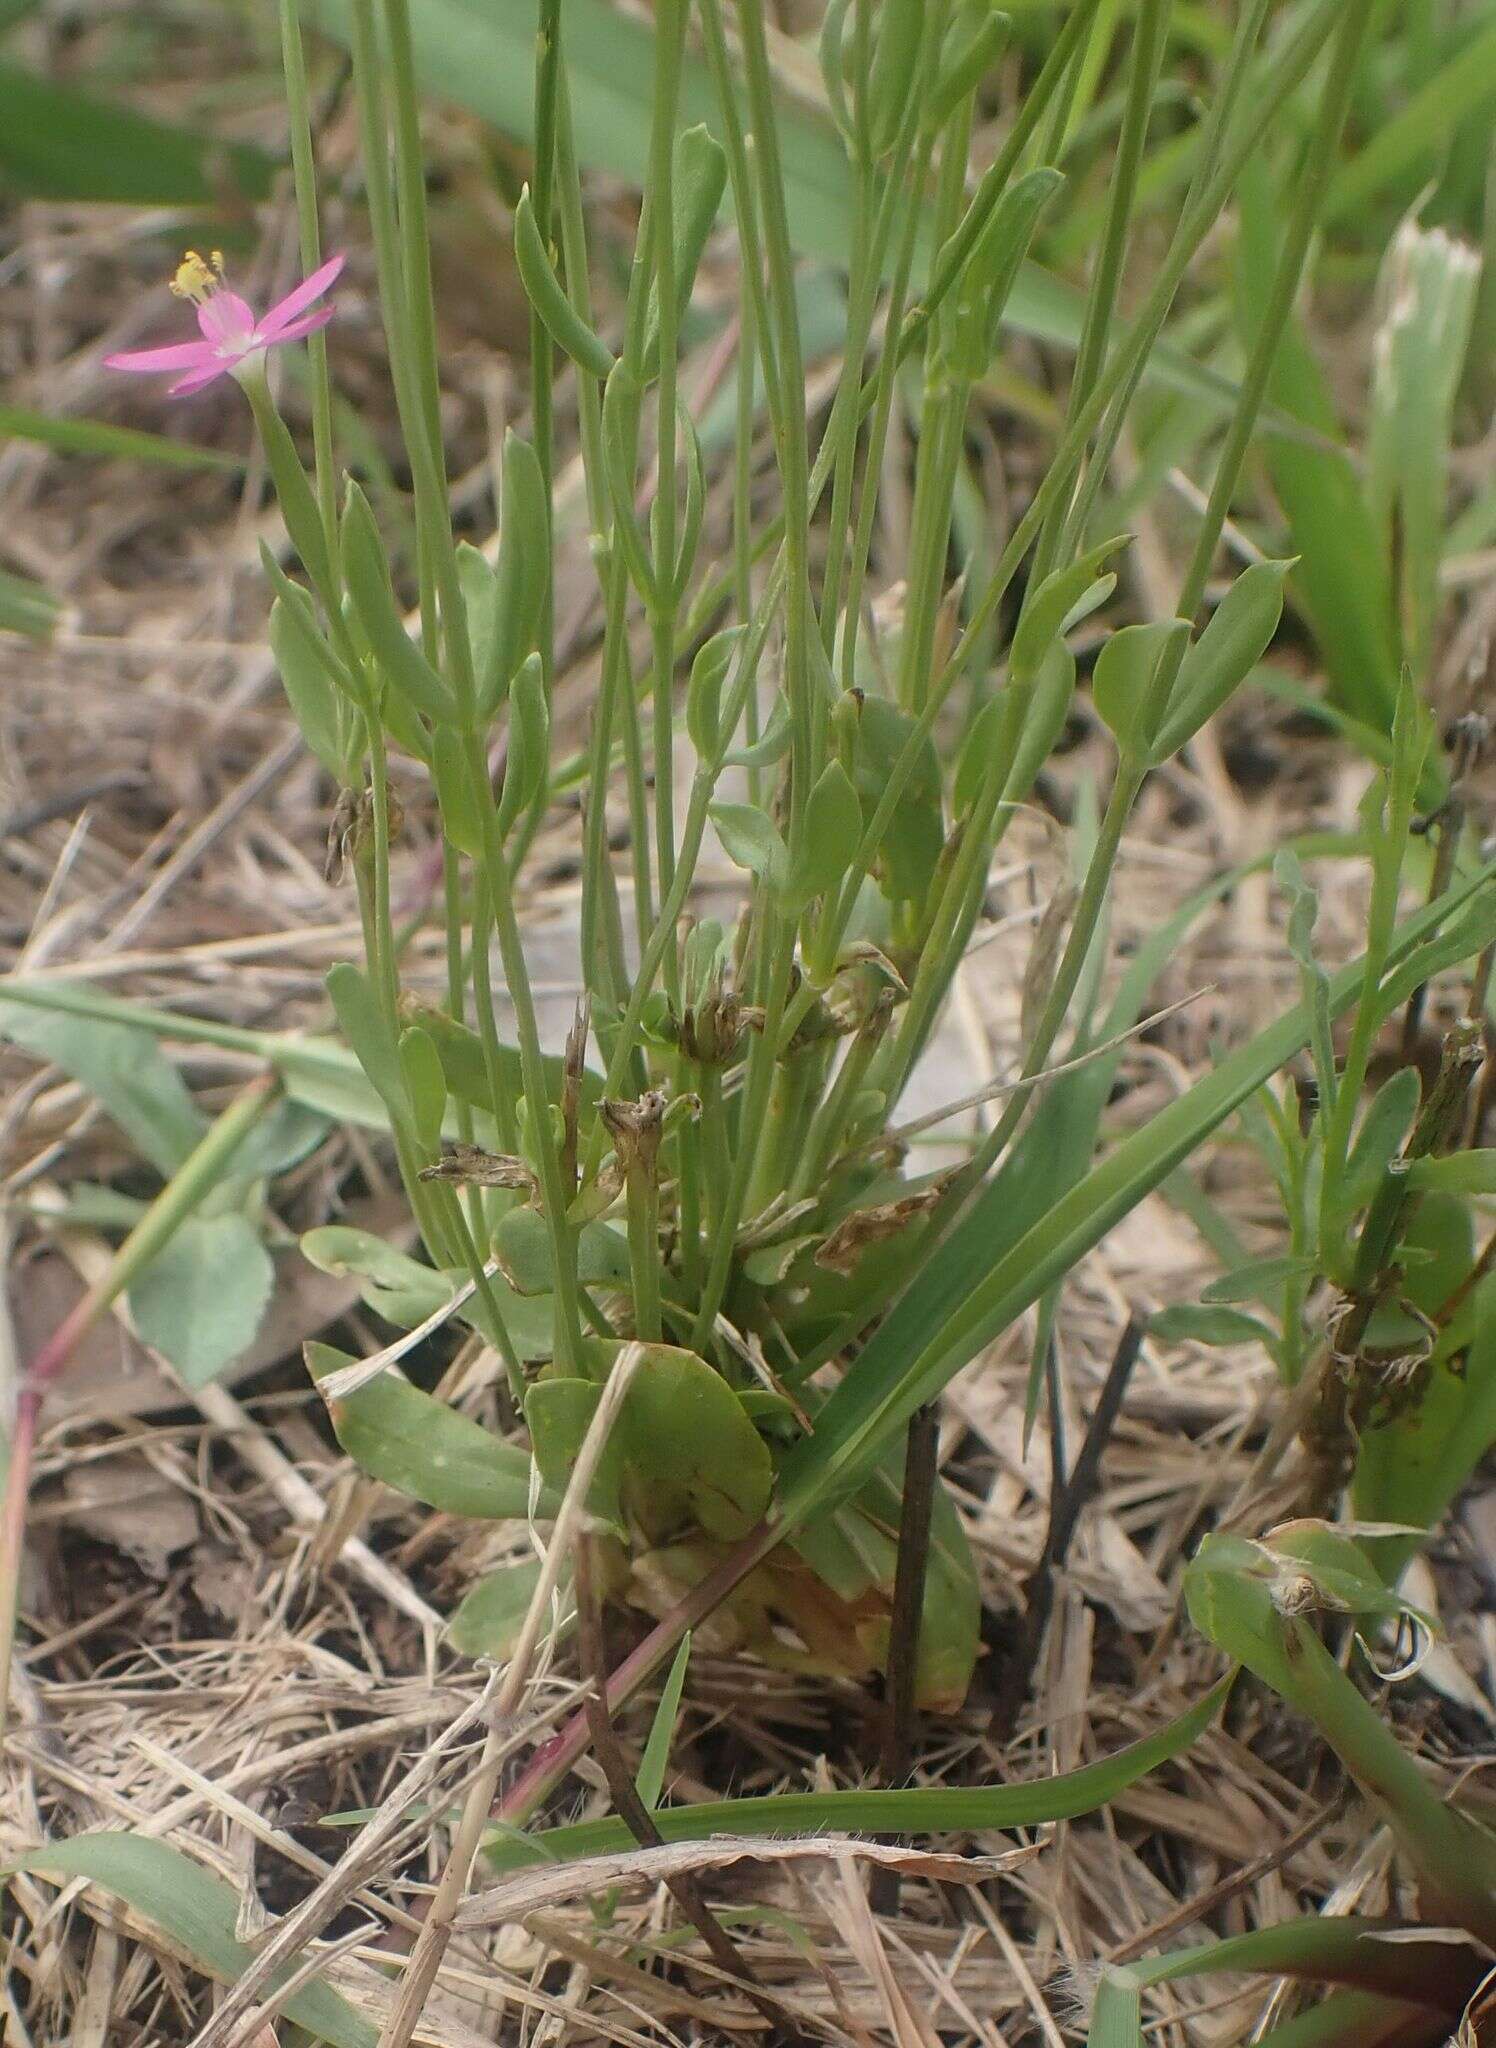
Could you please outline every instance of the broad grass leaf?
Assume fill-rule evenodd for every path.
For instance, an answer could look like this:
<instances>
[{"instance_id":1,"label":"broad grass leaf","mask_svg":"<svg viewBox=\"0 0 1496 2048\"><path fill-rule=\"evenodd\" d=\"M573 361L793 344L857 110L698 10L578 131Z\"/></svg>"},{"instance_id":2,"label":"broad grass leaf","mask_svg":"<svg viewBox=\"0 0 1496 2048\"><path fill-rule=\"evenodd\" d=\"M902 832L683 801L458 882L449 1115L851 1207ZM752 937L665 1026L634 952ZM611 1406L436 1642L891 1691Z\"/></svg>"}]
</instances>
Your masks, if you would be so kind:
<instances>
[{"instance_id":1,"label":"broad grass leaf","mask_svg":"<svg viewBox=\"0 0 1496 2048\"><path fill-rule=\"evenodd\" d=\"M1471 36L1467 44L1427 79L1393 117L1372 130L1332 180L1320 215L1323 221L1351 219L1398 179L1413 179L1442 155L1459 120L1496 102L1496 25L1494 21ZM1482 17L1479 8L1465 18L1472 28ZM1405 193L1410 202L1414 195L1410 184Z\"/></svg>"},{"instance_id":2,"label":"broad grass leaf","mask_svg":"<svg viewBox=\"0 0 1496 2048\"><path fill-rule=\"evenodd\" d=\"M234 1888L168 1842L129 1832L100 1832L51 1843L15 1858L11 1866L61 1883L78 1878L96 1886L156 1928L166 1943L186 1955L196 1967L229 1986L237 1982L252 1964L255 1950L235 1937L240 1901ZM331 1986L314 1980L292 1994L281 2009L288 2020L335 2048L376 2048L378 2029ZM290 1964L270 1986L292 1973Z\"/></svg>"},{"instance_id":3,"label":"broad grass leaf","mask_svg":"<svg viewBox=\"0 0 1496 2048\"><path fill-rule=\"evenodd\" d=\"M170 1178L206 1133L209 1124L193 1101L176 1067L144 1031L83 1014L56 1015L0 997L0 1035L66 1072L93 1095L140 1154L166 1178Z\"/></svg>"},{"instance_id":4,"label":"broad grass leaf","mask_svg":"<svg viewBox=\"0 0 1496 2048\"><path fill-rule=\"evenodd\" d=\"M1086 2048L1145 2048L1146 2038L1142 2031L1140 1981L1134 1970L1123 1967L1105 1969L1095 1991Z\"/></svg>"},{"instance_id":5,"label":"broad grass leaf","mask_svg":"<svg viewBox=\"0 0 1496 2048\"><path fill-rule=\"evenodd\" d=\"M1190 1617L1198 1628L1313 1722L1376 1807L1384 1812L1400 1847L1417 1874L1423 1909L1431 1919L1459 1925L1489 1944L1496 1936L1496 1838L1455 1809L1331 1655L1301 1612L1284 1612L1280 1603L1297 1609L1299 1585L1315 1577L1322 1560L1293 1538L1303 1525L1292 1525L1269 1545L1218 1535L1207 1537L1184 1575ZM1356 1545L1321 1525L1316 1541L1322 1552L1329 1541L1355 1552ZM1375 1576L1363 1555L1360 1569L1371 1607ZM1281 1552L1279 1569L1272 1569L1273 1552Z\"/></svg>"},{"instance_id":6,"label":"broad grass leaf","mask_svg":"<svg viewBox=\"0 0 1496 2048\"><path fill-rule=\"evenodd\" d=\"M1361 1917L1307 1915L1103 1972L1093 2009L1088 2048L1144 2048L1140 1995L1146 1987L1223 1974L1242 1974L1365 1987L1334 1997L1259 2039L1304 2048L1431 2047L1442 2040L1481 1973L1475 1949L1451 1938L1449 1931ZM1396 1998L1390 2030L1379 2025L1388 1994Z\"/></svg>"},{"instance_id":7,"label":"broad grass leaf","mask_svg":"<svg viewBox=\"0 0 1496 2048\"><path fill-rule=\"evenodd\" d=\"M8 62L0 62L0 183L12 196L75 203L110 203L138 208L203 206L225 197L225 186L243 201L267 198L275 166L274 157L252 145L227 141L222 134L170 125L71 85L48 80Z\"/></svg>"},{"instance_id":8,"label":"broad grass leaf","mask_svg":"<svg viewBox=\"0 0 1496 2048\"><path fill-rule=\"evenodd\" d=\"M1470 1335L1463 1348L1444 1355L1442 1346L1423 1374L1415 1397L1395 1418L1367 1428L1360 1437L1354 1486L1355 1513L1363 1519L1433 1530L1496 1441L1496 1277L1476 1289ZM1393 1582L1419 1544L1419 1538L1394 1536L1369 1540L1367 1546L1385 1575Z\"/></svg>"},{"instance_id":9,"label":"broad grass leaf","mask_svg":"<svg viewBox=\"0 0 1496 2048\"><path fill-rule=\"evenodd\" d=\"M1260 1320L1232 1307L1188 1304L1176 1304L1160 1311L1149 1319L1150 1332L1164 1341L1190 1340L1214 1347L1259 1342L1272 1349L1276 1341L1274 1333Z\"/></svg>"},{"instance_id":10,"label":"broad grass leaf","mask_svg":"<svg viewBox=\"0 0 1496 2048\"><path fill-rule=\"evenodd\" d=\"M1269 395L1282 410L1316 431L1318 442L1273 437L1262 444L1270 479L1286 518L1297 565L1288 587L1314 632L1338 701L1357 719L1383 732L1390 728L1397 696L1400 659L1388 569L1361 480L1349 454L1337 445L1341 432L1325 379L1294 316L1289 317L1275 361ZM1277 256L1279 216L1268 170L1260 160L1247 167L1239 188L1240 212L1236 284L1237 318L1244 340L1254 340Z\"/></svg>"},{"instance_id":11,"label":"broad grass leaf","mask_svg":"<svg viewBox=\"0 0 1496 2048\"><path fill-rule=\"evenodd\" d=\"M252 1223L242 1213L188 1216L161 1252L142 1269L129 1289L130 1313L140 1337L167 1358L190 1387L204 1386L252 1345L274 1288L274 1264Z\"/></svg>"},{"instance_id":12,"label":"broad grass leaf","mask_svg":"<svg viewBox=\"0 0 1496 2048\"><path fill-rule=\"evenodd\" d=\"M1367 491L1387 559L1395 565L1397 604L1405 656L1416 675L1429 673L1441 600L1439 578L1448 513L1449 458L1455 402L1465 365L1481 278L1481 259L1477 251L1441 229L1425 231L1410 219L1401 225L1385 257L1378 289L1384 315L1373 346L1371 407L1366 439Z\"/></svg>"},{"instance_id":13,"label":"broad grass leaf","mask_svg":"<svg viewBox=\"0 0 1496 2048\"><path fill-rule=\"evenodd\" d=\"M658 1808L653 1817L665 1841L700 1840L722 1833L762 1836L792 1836L830 1830L919 1835L980 1832L1041 1825L1094 1812L1157 1768L1185 1752L1213 1722L1231 1689L1228 1678L1164 1727L1102 1759L1071 1772L1014 1784L965 1786L934 1785L894 1790L782 1793ZM633 1839L621 1819L608 1818L549 1829L527 1836L492 1834L484 1847L488 1863L501 1872L544 1857L568 1861L632 1846Z\"/></svg>"},{"instance_id":14,"label":"broad grass leaf","mask_svg":"<svg viewBox=\"0 0 1496 2048\"><path fill-rule=\"evenodd\" d=\"M15 633L43 643L52 638L62 607L44 584L32 578L0 571L0 632Z\"/></svg>"},{"instance_id":15,"label":"broad grass leaf","mask_svg":"<svg viewBox=\"0 0 1496 2048\"><path fill-rule=\"evenodd\" d=\"M19 439L46 446L61 454L149 463L174 468L214 468L235 472L245 467L242 456L91 418L50 414L19 406L0 404L0 440Z\"/></svg>"}]
</instances>

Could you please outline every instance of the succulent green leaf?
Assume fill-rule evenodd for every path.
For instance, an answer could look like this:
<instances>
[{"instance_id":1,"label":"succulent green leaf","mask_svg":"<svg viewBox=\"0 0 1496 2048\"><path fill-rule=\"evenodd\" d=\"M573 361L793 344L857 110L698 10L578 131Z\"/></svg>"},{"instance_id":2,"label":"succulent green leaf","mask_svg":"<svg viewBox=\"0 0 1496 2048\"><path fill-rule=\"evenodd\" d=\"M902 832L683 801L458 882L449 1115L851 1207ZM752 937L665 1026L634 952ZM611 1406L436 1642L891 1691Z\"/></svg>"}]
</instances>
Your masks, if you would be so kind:
<instances>
[{"instance_id":1,"label":"succulent green leaf","mask_svg":"<svg viewBox=\"0 0 1496 2048\"><path fill-rule=\"evenodd\" d=\"M321 642L321 636L309 615L302 617L293 603L279 595L272 605L269 626L270 645L290 706L308 746L330 775L343 782L347 773L343 704L335 677L334 658Z\"/></svg>"},{"instance_id":2,"label":"succulent green leaf","mask_svg":"<svg viewBox=\"0 0 1496 2048\"><path fill-rule=\"evenodd\" d=\"M483 1575L469 1588L448 1621L447 1636L454 1649L467 1656L502 1662L512 1653L535 1592L541 1569L541 1559L532 1556L500 1567ZM563 1601L559 1633L562 1639L570 1633L575 1619L574 1611ZM563 1567L561 1583L564 1588L569 1576Z\"/></svg>"},{"instance_id":3,"label":"succulent green leaf","mask_svg":"<svg viewBox=\"0 0 1496 2048\"><path fill-rule=\"evenodd\" d=\"M1255 562L1237 579L1198 640L1185 654L1165 718L1149 753L1155 765L1174 755L1225 703L1256 666L1272 640L1281 617L1284 582L1293 565L1293 561Z\"/></svg>"},{"instance_id":4,"label":"succulent green leaf","mask_svg":"<svg viewBox=\"0 0 1496 2048\"><path fill-rule=\"evenodd\" d=\"M737 865L751 872L770 888L781 887L788 873L788 853L779 830L764 811L747 803L715 802L710 806L710 818L730 859Z\"/></svg>"},{"instance_id":5,"label":"succulent green leaf","mask_svg":"<svg viewBox=\"0 0 1496 2048\"><path fill-rule=\"evenodd\" d=\"M1092 697L1097 713L1112 732L1124 761L1148 757L1150 737L1144 726L1153 679L1172 642L1189 631L1187 621L1165 620L1124 627L1110 636L1098 656L1092 680Z\"/></svg>"},{"instance_id":6,"label":"succulent green leaf","mask_svg":"<svg viewBox=\"0 0 1496 2048\"><path fill-rule=\"evenodd\" d=\"M584 321L568 297L545 246L535 215L528 185L522 191L514 213L514 245L516 261L528 298L555 345L585 372L599 379L608 378L616 359L594 330Z\"/></svg>"},{"instance_id":7,"label":"succulent green leaf","mask_svg":"<svg viewBox=\"0 0 1496 2048\"><path fill-rule=\"evenodd\" d=\"M341 532L342 561L349 597L375 659L389 682L414 708L437 723L454 722L457 710L450 689L407 633L395 596L383 545L371 508L357 483L349 482Z\"/></svg>"},{"instance_id":8,"label":"succulent green leaf","mask_svg":"<svg viewBox=\"0 0 1496 2048\"><path fill-rule=\"evenodd\" d=\"M509 429L504 440L500 514L501 518L493 610L494 625L486 663L480 671L479 704L482 720L490 720L509 691L517 670L535 647L549 578L550 521L544 479L533 446Z\"/></svg>"},{"instance_id":9,"label":"succulent green leaf","mask_svg":"<svg viewBox=\"0 0 1496 2048\"><path fill-rule=\"evenodd\" d=\"M802 903L832 888L846 871L857 848L863 828L861 806L850 778L838 760L830 760L811 790L806 805L802 847L788 877L788 890L793 899Z\"/></svg>"},{"instance_id":10,"label":"succulent green leaf","mask_svg":"<svg viewBox=\"0 0 1496 2048\"><path fill-rule=\"evenodd\" d=\"M1027 598L1015 631L1009 657L1010 674L1020 681L1035 678L1054 641L1074 622L1075 608L1100 581L1104 563L1129 540L1127 534L1118 534L1090 549L1066 567L1051 573ZM1101 591L1095 601L1100 602L1107 592Z\"/></svg>"},{"instance_id":11,"label":"succulent green leaf","mask_svg":"<svg viewBox=\"0 0 1496 2048\"><path fill-rule=\"evenodd\" d=\"M518 670L510 690L508 752L498 812L498 827L502 836L538 801L546 785L549 768L549 709L539 653L529 655Z\"/></svg>"},{"instance_id":12,"label":"succulent green leaf","mask_svg":"<svg viewBox=\"0 0 1496 2048\"><path fill-rule=\"evenodd\" d=\"M356 1392L327 1404L339 1445L367 1474L441 1512L483 1520L506 1520L527 1515L530 1495L530 1460L527 1454L404 1379L391 1367ZM307 1366L314 1382L356 1361L325 1344L310 1343L305 1347ZM541 1513L555 1513L554 1500L542 1504Z\"/></svg>"},{"instance_id":13,"label":"succulent green leaf","mask_svg":"<svg viewBox=\"0 0 1496 2048\"><path fill-rule=\"evenodd\" d=\"M484 828L478 795L474 788L464 738L454 727L440 726L434 732L432 750L432 772L436 787L444 835L456 851L475 859L481 858L484 851Z\"/></svg>"}]
</instances>

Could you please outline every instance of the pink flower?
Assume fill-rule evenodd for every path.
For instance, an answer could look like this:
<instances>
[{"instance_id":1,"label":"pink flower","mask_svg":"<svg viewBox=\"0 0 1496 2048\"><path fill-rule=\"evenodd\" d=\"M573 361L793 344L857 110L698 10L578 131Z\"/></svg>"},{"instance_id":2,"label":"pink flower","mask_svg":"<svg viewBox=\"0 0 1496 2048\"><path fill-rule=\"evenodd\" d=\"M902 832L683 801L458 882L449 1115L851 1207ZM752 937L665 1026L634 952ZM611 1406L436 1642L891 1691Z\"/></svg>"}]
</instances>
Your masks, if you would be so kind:
<instances>
[{"instance_id":1,"label":"pink flower","mask_svg":"<svg viewBox=\"0 0 1496 2048\"><path fill-rule=\"evenodd\" d=\"M297 340L324 326L333 317L331 306L305 311L331 287L347 261L342 253L331 258L258 319L247 302L224 284L222 256L215 250L209 262L193 252L182 262L170 287L175 295L195 302L202 339L150 349L112 354L104 359L107 367L135 373L186 372L170 387L169 396L185 395L200 389L225 373L257 370L266 348Z\"/></svg>"}]
</instances>

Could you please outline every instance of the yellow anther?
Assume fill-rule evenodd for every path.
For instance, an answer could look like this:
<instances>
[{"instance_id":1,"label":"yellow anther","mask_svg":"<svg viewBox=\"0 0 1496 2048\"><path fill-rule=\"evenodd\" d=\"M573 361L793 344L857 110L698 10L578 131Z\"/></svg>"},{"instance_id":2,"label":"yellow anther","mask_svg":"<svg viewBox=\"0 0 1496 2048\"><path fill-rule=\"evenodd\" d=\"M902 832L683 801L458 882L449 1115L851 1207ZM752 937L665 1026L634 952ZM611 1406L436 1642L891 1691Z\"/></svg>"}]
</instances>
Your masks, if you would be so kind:
<instances>
[{"instance_id":1,"label":"yellow anther","mask_svg":"<svg viewBox=\"0 0 1496 2048\"><path fill-rule=\"evenodd\" d=\"M179 266L169 287L174 295L202 304L221 287L223 263L221 252L214 250L208 262L197 251L189 251Z\"/></svg>"}]
</instances>

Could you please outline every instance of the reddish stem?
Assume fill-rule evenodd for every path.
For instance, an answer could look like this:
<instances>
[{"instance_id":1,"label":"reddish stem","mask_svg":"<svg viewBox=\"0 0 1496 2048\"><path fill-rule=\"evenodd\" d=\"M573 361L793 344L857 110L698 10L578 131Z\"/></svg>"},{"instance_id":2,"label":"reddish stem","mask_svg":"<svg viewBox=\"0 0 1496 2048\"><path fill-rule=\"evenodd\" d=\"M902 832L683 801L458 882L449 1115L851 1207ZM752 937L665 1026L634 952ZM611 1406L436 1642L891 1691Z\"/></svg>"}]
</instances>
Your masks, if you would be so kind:
<instances>
[{"instance_id":1,"label":"reddish stem","mask_svg":"<svg viewBox=\"0 0 1496 2048\"><path fill-rule=\"evenodd\" d=\"M615 1712L664 1662L686 1631L708 1617L780 1542L785 1532L767 1523L760 1523L644 1637L608 1678L606 1692L607 1711ZM587 1713L579 1710L553 1739L542 1745L501 1802L496 1817L511 1827L523 1825L591 1744Z\"/></svg>"},{"instance_id":2,"label":"reddish stem","mask_svg":"<svg viewBox=\"0 0 1496 2048\"><path fill-rule=\"evenodd\" d=\"M20 1574L27 1510L40 1414L46 1393L66 1365L74 1349L105 1304L102 1290L89 1289L63 1318L21 1377L10 1435L3 1508L0 1518L0 1739L7 1725L12 1657L18 1615Z\"/></svg>"}]
</instances>

